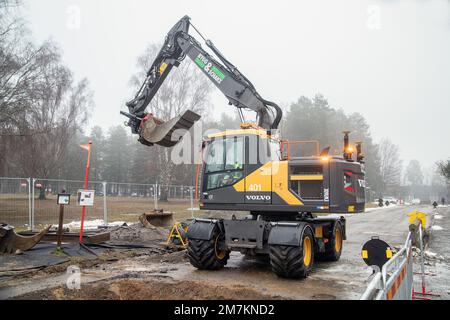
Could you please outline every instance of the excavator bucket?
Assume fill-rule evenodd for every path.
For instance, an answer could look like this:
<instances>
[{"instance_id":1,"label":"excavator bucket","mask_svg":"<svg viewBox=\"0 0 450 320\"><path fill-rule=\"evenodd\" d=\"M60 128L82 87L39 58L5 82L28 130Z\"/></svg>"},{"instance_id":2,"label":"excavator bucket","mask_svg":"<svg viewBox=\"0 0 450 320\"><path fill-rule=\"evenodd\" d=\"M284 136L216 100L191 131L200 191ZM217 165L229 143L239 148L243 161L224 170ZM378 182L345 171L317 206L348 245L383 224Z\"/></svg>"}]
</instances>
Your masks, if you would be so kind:
<instances>
[{"instance_id":1,"label":"excavator bucket","mask_svg":"<svg viewBox=\"0 0 450 320\"><path fill-rule=\"evenodd\" d=\"M31 236L22 236L17 234L12 226L5 224L0 224L0 254L15 254L18 250L23 252L32 248L42 239L51 227L51 225L48 226L43 230L35 235Z\"/></svg>"},{"instance_id":2,"label":"excavator bucket","mask_svg":"<svg viewBox=\"0 0 450 320\"><path fill-rule=\"evenodd\" d=\"M154 210L151 212L142 214L139 218L139 220L143 225L146 228L153 229L156 227L165 227L172 226L174 222L173 219L173 214L170 212L165 212L161 209L162 210Z\"/></svg>"},{"instance_id":3,"label":"excavator bucket","mask_svg":"<svg viewBox=\"0 0 450 320\"><path fill-rule=\"evenodd\" d=\"M151 114L147 114L141 123L141 128L140 139L146 144L151 145L155 144L167 147L172 147L180 141L184 133L192 127L194 123L200 119L201 116L190 110L187 110L181 115L171 119L169 121L165 122L155 117Z\"/></svg>"}]
</instances>

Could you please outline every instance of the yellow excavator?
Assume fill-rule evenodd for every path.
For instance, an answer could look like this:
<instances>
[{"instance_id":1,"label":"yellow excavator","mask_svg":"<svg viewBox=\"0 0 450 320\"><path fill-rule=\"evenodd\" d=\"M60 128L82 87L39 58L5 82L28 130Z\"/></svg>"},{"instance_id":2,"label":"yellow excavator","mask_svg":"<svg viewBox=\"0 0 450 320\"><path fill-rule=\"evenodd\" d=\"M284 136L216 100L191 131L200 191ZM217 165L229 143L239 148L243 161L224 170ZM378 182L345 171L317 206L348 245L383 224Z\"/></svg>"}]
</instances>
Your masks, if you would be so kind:
<instances>
[{"instance_id":1,"label":"yellow excavator","mask_svg":"<svg viewBox=\"0 0 450 320\"><path fill-rule=\"evenodd\" d=\"M208 53L188 31L191 26L204 38L191 23L189 16L184 16L168 33L161 49L147 73L144 83L134 98L127 103L128 112L120 112L129 118L127 125L131 127L132 133L139 135L139 142L149 146L156 144L166 147L174 146L182 137L179 129L189 130L201 116L189 110L175 118L165 122L144 111L173 67L178 67L186 57L190 58L226 97L231 105L237 108L242 122L240 128L210 135L203 143L203 159L200 181L199 205L201 210L246 211L249 215L238 219L231 211L228 219L211 219L197 218L188 226L188 257L193 266L200 269L216 270L226 266L230 251L238 251L246 255L269 255L272 269L278 276L288 278L304 278L312 271L315 259L333 261L339 260L346 235L346 219L338 214L363 212L365 207L365 184L364 159L361 142L352 146L349 140L349 132L344 132L344 142L343 155L329 155L329 147L310 156L292 157L290 153L292 142L279 140L278 127L282 117L282 111L278 105L262 98L253 85L208 39L204 41L213 54ZM243 109L256 111L257 123L245 122Z\"/></svg>"}]
</instances>

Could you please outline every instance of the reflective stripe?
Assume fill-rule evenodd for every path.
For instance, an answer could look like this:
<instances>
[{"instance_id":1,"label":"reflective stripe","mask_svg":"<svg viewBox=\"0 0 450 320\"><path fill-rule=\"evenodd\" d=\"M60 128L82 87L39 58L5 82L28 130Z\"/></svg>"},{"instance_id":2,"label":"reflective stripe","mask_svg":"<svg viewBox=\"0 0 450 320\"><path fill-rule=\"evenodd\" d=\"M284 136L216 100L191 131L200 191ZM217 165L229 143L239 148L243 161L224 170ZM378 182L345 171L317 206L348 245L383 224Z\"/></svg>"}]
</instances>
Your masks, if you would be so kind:
<instances>
[{"instance_id":1,"label":"reflective stripe","mask_svg":"<svg viewBox=\"0 0 450 320\"><path fill-rule=\"evenodd\" d=\"M323 175L291 175L290 178L290 180L295 180L293 181L301 180L305 180L309 181L314 180L323 180Z\"/></svg>"},{"instance_id":2,"label":"reflective stripe","mask_svg":"<svg viewBox=\"0 0 450 320\"><path fill-rule=\"evenodd\" d=\"M362 250L362 257L363 259L367 259L368 257L368 251L366 250Z\"/></svg>"},{"instance_id":3,"label":"reflective stripe","mask_svg":"<svg viewBox=\"0 0 450 320\"><path fill-rule=\"evenodd\" d=\"M386 251L386 256L388 259L392 258L393 255L392 250L388 249Z\"/></svg>"},{"instance_id":4,"label":"reflective stripe","mask_svg":"<svg viewBox=\"0 0 450 320\"><path fill-rule=\"evenodd\" d=\"M391 287L388 291L386 296L388 300L392 300L394 296L404 279L406 275L407 269L407 264L405 264L398 276L393 283Z\"/></svg>"}]
</instances>

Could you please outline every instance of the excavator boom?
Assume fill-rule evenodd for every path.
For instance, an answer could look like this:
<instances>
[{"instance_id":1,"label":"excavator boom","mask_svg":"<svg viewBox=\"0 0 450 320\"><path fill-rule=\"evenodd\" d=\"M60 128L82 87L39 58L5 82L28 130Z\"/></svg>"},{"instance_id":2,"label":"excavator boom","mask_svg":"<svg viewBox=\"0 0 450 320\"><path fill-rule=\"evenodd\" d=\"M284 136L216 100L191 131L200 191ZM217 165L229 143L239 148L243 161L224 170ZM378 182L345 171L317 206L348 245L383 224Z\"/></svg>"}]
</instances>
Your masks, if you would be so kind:
<instances>
[{"instance_id":1,"label":"excavator boom","mask_svg":"<svg viewBox=\"0 0 450 320\"><path fill-rule=\"evenodd\" d=\"M231 105L233 105L239 109L249 109L256 112L259 126L269 131L277 129L282 116L282 110L274 103L263 99L256 90L251 82L231 63L224 56L213 44L210 40L206 40L206 44L220 61L206 51L194 37L189 34L190 20L189 16L185 16L172 27L167 35L163 45L148 71L145 80L134 98L126 104L130 113L120 112L129 118L127 125L131 127L132 133L139 134L141 143L148 145L158 144L167 147L174 146L182 137L182 132L189 130L196 121L200 119L199 115L190 110L166 122L145 111L173 67L178 67L187 55L202 71L207 77L226 97Z\"/></svg>"}]
</instances>

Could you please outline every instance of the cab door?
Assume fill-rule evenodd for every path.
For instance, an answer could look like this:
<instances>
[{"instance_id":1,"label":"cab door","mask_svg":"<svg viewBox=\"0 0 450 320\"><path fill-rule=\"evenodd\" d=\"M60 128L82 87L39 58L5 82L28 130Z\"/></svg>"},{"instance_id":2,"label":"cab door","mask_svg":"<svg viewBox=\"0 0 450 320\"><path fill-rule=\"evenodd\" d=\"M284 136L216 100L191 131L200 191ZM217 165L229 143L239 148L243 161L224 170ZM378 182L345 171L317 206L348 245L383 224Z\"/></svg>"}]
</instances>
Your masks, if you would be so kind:
<instances>
[{"instance_id":1,"label":"cab door","mask_svg":"<svg viewBox=\"0 0 450 320\"><path fill-rule=\"evenodd\" d=\"M247 136L246 143L246 148L248 151L246 157L246 162L245 195L244 202L250 204L272 204L272 163L270 140L261 137L257 135Z\"/></svg>"},{"instance_id":2,"label":"cab door","mask_svg":"<svg viewBox=\"0 0 450 320\"><path fill-rule=\"evenodd\" d=\"M206 203L214 203L227 204L231 205L244 203L245 185L245 136L229 136L227 137L221 137L211 141L206 150L205 161L202 184L202 201Z\"/></svg>"}]
</instances>

